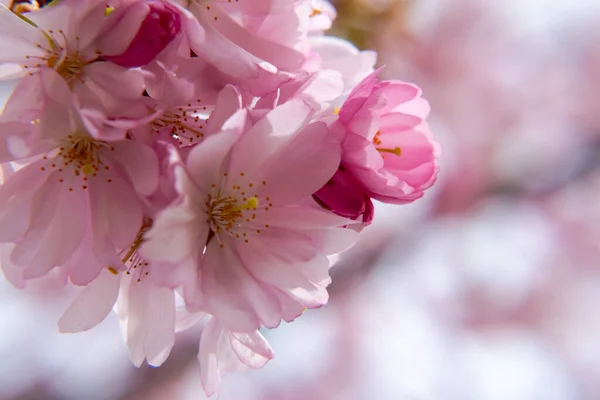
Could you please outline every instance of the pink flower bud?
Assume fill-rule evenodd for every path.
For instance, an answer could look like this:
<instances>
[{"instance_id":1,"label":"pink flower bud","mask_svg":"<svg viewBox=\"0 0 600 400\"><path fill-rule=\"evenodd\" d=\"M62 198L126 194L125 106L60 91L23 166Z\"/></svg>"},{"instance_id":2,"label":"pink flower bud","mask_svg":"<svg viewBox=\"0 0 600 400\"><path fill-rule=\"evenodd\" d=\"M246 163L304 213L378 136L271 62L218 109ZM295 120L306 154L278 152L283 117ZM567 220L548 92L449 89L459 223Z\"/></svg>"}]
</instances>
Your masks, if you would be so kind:
<instances>
[{"instance_id":1,"label":"pink flower bud","mask_svg":"<svg viewBox=\"0 0 600 400\"><path fill-rule=\"evenodd\" d=\"M179 33L181 29L181 19L178 10L173 6L158 0L150 0L145 2L145 7L141 9L147 12L147 16L142 22L140 28L128 47L122 54L113 56L104 56L105 59L121 66L128 68L133 68L143 66L151 62ZM134 12L138 12L140 7L129 7Z\"/></svg>"},{"instance_id":2,"label":"pink flower bud","mask_svg":"<svg viewBox=\"0 0 600 400\"><path fill-rule=\"evenodd\" d=\"M374 212L374 208L370 198L364 191L359 184L346 170L342 165L328 183L326 184L313 195L319 204L332 211L338 215L362 222L368 226L372 221Z\"/></svg>"}]
</instances>

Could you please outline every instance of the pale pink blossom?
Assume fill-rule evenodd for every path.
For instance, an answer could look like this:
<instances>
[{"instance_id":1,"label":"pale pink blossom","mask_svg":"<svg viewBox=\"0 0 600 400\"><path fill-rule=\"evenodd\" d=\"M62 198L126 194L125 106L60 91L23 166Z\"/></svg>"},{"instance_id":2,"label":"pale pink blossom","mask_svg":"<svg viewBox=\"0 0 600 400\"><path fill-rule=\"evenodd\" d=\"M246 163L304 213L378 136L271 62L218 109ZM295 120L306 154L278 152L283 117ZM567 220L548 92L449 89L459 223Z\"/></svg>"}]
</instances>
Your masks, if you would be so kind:
<instances>
[{"instance_id":1,"label":"pale pink blossom","mask_svg":"<svg viewBox=\"0 0 600 400\"><path fill-rule=\"evenodd\" d=\"M130 245L143 223L144 211L141 197L155 193L158 183L158 158L151 147L128 139L108 142L97 139L90 134L86 125L71 104L65 82L52 70L41 71L42 81L49 84L47 90L59 98L48 100L48 109L43 111L55 110L56 114L39 121L31 121L26 114L22 120L2 121L1 142L10 143L11 150L0 155L2 161L23 160L30 162L8 178L0 188L0 241L16 243L11 255L12 262L22 267L24 280L41 277L57 266L76 284L84 285L92 281L104 267L118 260L116 250Z\"/></svg>"},{"instance_id":2,"label":"pale pink blossom","mask_svg":"<svg viewBox=\"0 0 600 400\"><path fill-rule=\"evenodd\" d=\"M340 151L339 144L330 138L328 126L321 122L309 123L313 110L302 100L296 99L279 106L251 126L244 109L239 110L223 124L221 131L207 138L191 150L184 165L175 164L176 186L181 198L159 214L142 247L141 254L149 260L163 263L165 269L180 277L179 285L183 286L187 304L213 315L228 329L250 332L262 325L276 327L281 319L290 320L299 315L304 307L319 307L328 300L326 288L330 281L327 255L342 251L354 242L356 233L339 227L347 225L349 221L319 209L310 198L335 172L339 164Z\"/></svg>"},{"instance_id":3,"label":"pale pink blossom","mask_svg":"<svg viewBox=\"0 0 600 400\"><path fill-rule=\"evenodd\" d=\"M104 1L96 0L85 1L71 0L63 0L50 7L28 14L29 23L0 4L0 35L3 39L0 43L0 78L5 79L35 74L44 69L54 70L64 79L83 105L100 109L109 114L121 112L123 107L128 108L133 102L141 97L143 90L143 78L139 71L130 70L102 60L102 47L96 40L106 20L104 15L106 6ZM112 42L120 42L119 37L111 35Z\"/></svg>"},{"instance_id":4,"label":"pale pink blossom","mask_svg":"<svg viewBox=\"0 0 600 400\"><path fill-rule=\"evenodd\" d=\"M208 397L220 391L221 385L221 374L242 370L249 367L256 369L262 368L274 355L271 346L258 330L248 333L231 331L223 327L213 316L203 330L199 348L198 359L200 366L200 375L203 388Z\"/></svg>"},{"instance_id":5,"label":"pale pink blossom","mask_svg":"<svg viewBox=\"0 0 600 400\"><path fill-rule=\"evenodd\" d=\"M425 119L429 111L428 103L421 97L421 91L414 85L397 81L386 81L378 82L377 71L363 80L351 93L340 109L338 123L344 126L347 133L343 143L342 165L363 187L365 193L372 198L389 203L406 203L411 202L423 196L425 190L432 186L436 179L438 168L439 146L434 140Z\"/></svg>"}]
</instances>

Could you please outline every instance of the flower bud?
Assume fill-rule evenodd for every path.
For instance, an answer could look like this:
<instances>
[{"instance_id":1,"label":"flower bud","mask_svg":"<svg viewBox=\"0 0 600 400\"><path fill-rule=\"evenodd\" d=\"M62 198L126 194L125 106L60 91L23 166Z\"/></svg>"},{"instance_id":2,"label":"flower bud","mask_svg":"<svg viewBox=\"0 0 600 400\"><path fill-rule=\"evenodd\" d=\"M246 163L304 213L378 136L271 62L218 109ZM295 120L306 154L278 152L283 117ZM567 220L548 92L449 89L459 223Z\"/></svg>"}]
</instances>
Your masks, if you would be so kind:
<instances>
[{"instance_id":1,"label":"flower bud","mask_svg":"<svg viewBox=\"0 0 600 400\"><path fill-rule=\"evenodd\" d=\"M312 197L322 206L332 211L338 215L362 222L366 226L372 222L374 212L374 208L370 197L366 195L360 185L342 165L333 177L320 189Z\"/></svg>"},{"instance_id":2,"label":"flower bud","mask_svg":"<svg viewBox=\"0 0 600 400\"><path fill-rule=\"evenodd\" d=\"M121 66L128 68L133 68L146 65L152 61L179 33L181 29L181 18L177 9L173 6L159 0L151 0L144 2L144 7L140 7L135 5L129 6L130 12L143 12L148 13L142 22L137 33L126 50L122 53L118 55L104 56L105 59ZM123 23L129 19L123 18Z\"/></svg>"}]
</instances>

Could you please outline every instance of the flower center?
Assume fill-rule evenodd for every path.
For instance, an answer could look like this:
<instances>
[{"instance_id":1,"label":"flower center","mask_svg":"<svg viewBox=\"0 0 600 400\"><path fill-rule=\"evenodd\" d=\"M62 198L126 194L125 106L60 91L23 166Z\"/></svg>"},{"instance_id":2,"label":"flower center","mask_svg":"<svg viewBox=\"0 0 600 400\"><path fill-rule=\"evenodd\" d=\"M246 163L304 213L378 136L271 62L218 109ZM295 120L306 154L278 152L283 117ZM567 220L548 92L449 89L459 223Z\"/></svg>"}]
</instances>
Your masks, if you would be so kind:
<instances>
[{"instance_id":1,"label":"flower center","mask_svg":"<svg viewBox=\"0 0 600 400\"><path fill-rule=\"evenodd\" d=\"M208 107L204 106L197 106L189 102L186 106L179 107L176 109L164 112L161 116L152 121L151 125L158 134L164 129L168 129L168 134L181 145L190 145L196 143L203 138L204 134L202 131L204 120L203 115ZM200 98L195 102L200 104Z\"/></svg>"},{"instance_id":2,"label":"flower center","mask_svg":"<svg viewBox=\"0 0 600 400\"><path fill-rule=\"evenodd\" d=\"M66 37L63 31L59 29L57 32L62 38L62 46L55 37L52 29L44 33L48 42L48 46L43 46L38 43L37 47L45 52L42 56L26 56L26 60L35 60L36 64L25 65L24 69L48 67L56 70L63 78L69 84L76 79L81 79L85 67L98 58L87 59L79 52L79 37L75 36L75 45L70 47ZM96 56L100 55L97 51Z\"/></svg>"},{"instance_id":3,"label":"flower center","mask_svg":"<svg viewBox=\"0 0 600 400\"><path fill-rule=\"evenodd\" d=\"M62 157L64 167L73 166L75 170L75 174L83 173L85 175L95 175L101 168L108 169L102 162L99 154L102 149L114 150L114 148L107 143L97 140L86 134L77 133L73 135L68 135L63 144L59 149L57 156Z\"/></svg>"},{"instance_id":4,"label":"flower center","mask_svg":"<svg viewBox=\"0 0 600 400\"><path fill-rule=\"evenodd\" d=\"M223 231L233 235L232 228L240 226L240 222L244 219L244 211L256 210L259 204L258 198L254 196L246 199L244 203L240 203L240 201L232 196L222 197L218 195L214 197L210 196L208 202L207 201L209 221L212 231L217 234Z\"/></svg>"},{"instance_id":5,"label":"flower center","mask_svg":"<svg viewBox=\"0 0 600 400\"><path fill-rule=\"evenodd\" d=\"M378 131L375 135L373 139L373 143L376 147L377 150L381 153L389 153L393 154L397 156L401 156L402 152L401 148L399 147L389 148L377 147L382 145L382 141L380 138L381 133Z\"/></svg>"}]
</instances>

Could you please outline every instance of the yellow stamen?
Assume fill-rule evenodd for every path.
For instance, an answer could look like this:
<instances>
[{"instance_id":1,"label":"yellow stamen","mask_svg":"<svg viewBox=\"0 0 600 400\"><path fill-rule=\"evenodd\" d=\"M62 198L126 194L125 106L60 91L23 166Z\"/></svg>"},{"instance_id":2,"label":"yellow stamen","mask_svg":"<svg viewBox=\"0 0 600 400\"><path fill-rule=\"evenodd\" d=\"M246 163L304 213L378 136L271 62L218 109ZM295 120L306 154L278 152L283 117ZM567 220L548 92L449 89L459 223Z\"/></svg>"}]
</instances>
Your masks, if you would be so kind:
<instances>
[{"instance_id":1,"label":"yellow stamen","mask_svg":"<svg viewBox=\"0 0 600 400\"><path fill-rule=\"evenodd\" d=\"M119 274L118 273L118 272L115 268L111 267L110 268L109 266L108 271L111 273L115 275Z\"/></svg>"},{"instance_id":2,"label":"yellow stamen","mask_svg":"<svg viewBox=\"0 0 600 400\"><path fill-rule=\"evenodd\" d=\"M314 9L314 7L310 15L308 16L311 17L312 17L322 14L322 11L318 9Z\"/></svg>"},{"instance_id":3,"label":"yellow stamen","mask_svg":"<svg viewBox=\"0 0 600 400\"><path fill-rule=\"evenodd\" d=\"M95 167L93 165L89 164L85 164L81 169L82 173L86 175L91 175L95 173L96 171Z\"/></svg>"},{"instance_id":4,"label":"yellow stamen","mask_svg":"<svg viewBox=\"0 0 600 400\"><path fill-rule=\"evenodd\" d=\"M231 208L230 211L234 212L239 211L252 209L256 209L259 205L259 201L257 197L252 197L248 199L246 203L236 206Z\"/></svg>"},{"instance_id":5,"label":"yellow stamen","mask_svg":"<svg viewBox=\"0 0 600 400\"><path fill-rule=\"evenodd\" d=\"M400 147L394 147L393 149L385 148L375 148L381 153L390 153L394 154L398 156L401 156L402 152Z\"/></svg>"},{"instance_id":6,"label":"yellow stamen","mask_svg":"<svg viewBox=\"0 0 600 400\"><path fill-rule=\"evenodd\" d=\"M340 107L336 107L334 110L334 114L337 114L335 115L339 114L339 113L341 109Z\"/></svg>"}]
</instances>

